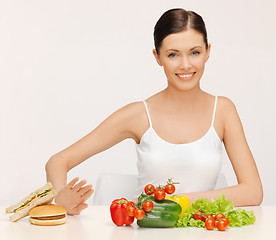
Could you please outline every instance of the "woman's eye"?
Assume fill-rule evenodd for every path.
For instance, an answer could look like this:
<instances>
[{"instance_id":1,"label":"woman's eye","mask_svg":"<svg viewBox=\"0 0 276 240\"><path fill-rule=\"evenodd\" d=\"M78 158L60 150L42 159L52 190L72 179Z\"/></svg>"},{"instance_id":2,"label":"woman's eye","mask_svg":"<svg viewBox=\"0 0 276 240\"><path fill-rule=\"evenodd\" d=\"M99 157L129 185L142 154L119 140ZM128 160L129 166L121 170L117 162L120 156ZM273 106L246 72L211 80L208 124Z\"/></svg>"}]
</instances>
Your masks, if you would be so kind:
<instances>
[{"instance_id":1,"label":"woman's eye","mask_svg":"<svg viewBox=\"0 0 276 240\"><path fill-rule=\"evenodd\" d=\"M193 55L195 56L199 54L199 52L197 51L193 51L192 54Z\"/></svg>"},{"instance_id":2,"label":"woman's eye","mask_svg":"<svg viewBox=\"0 0 276 240\"><path fill-rule=\"evenodd\" d=\"M174 53L172 53L168 55L170 56L168 57L172 58L176 57L176 54Z\"/></svg>"}]
</instances>

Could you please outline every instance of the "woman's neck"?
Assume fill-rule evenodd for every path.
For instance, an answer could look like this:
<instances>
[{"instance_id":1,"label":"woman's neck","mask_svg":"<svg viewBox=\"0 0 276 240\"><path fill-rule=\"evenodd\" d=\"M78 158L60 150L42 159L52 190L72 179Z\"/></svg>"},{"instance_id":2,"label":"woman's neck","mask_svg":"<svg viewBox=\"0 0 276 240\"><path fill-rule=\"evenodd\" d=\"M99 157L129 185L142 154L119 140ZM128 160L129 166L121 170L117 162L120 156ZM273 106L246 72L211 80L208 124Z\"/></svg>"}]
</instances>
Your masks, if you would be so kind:
<instances>
[{"instance_id":1,"label":"woman's neck","mask_svg":"<svg viewBox=\"0 0 276 240\"><path fill-rule=\"evenodd\" d=\"M172 105L175 110L185 110L185 111L189 109L192 110L196 105L202 98L202 97L206 95L206 92L202 91L198 86L198 88L194 88L190 90L184 91L180 91L175 89L169 88L164 89L163 92L164 99L172 108Z\"/></svg>"}]
</instances>

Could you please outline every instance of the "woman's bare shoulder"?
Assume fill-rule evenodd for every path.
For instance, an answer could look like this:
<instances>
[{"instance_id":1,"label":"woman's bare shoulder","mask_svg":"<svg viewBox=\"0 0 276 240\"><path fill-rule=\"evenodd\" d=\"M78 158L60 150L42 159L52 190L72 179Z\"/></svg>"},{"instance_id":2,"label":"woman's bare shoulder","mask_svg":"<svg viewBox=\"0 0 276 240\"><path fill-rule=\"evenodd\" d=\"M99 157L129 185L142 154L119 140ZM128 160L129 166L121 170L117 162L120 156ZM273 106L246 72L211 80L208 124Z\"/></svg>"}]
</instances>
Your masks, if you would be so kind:
<instances>
[{"instance_id":1,"label":"woman's bare shoulder","mask_svg":"<svg viewBox=\"0 0 276 240\"><path fill-rule=\"evenodd\" d=\"M120 111L125 113L129 116L131 117L136 116L136 117L141 114L144 110L145 107L143 101L135 101L137 102L132 102L124 106L120 109L119 109Z\"/></svg>"},{"instance_id":2,"label":"woman's bare shoulder","mask_svg":"<svg viewBox=\"0 0 276 240\"><path fill-rule=\"evenodd\" d=\"M218 108L225 116L229 114L234 114L232 113L236 112L236 108L235 105L231 99L227 97L223 96L218 96L218 100L217 104Z\"/></svg>"},{"instance_id":3,"label":"woman's bare shoulder","mask_svg":"<svg viewBox=\"0 0 276 240\"><path fill-rule=\"evenodd\" d=\"M125 122L126 126L132 137L137 143L139 143L142 136L149 126L149 123L147 117L145 106L143 102L144 101L136 101L138 102L133 102L126 105L120 109L120 110L125 117Z\"/></svg>"},{"instance_id":4,"label":"woman's bare shoulder","mask_svg":"<svg viewBox=\"0 0 276 240\"><path fill-rule=\"evenodd\" d=\"M146 113L145 106L143 102L144 101L137 101L135 102L129 103L129 104L123 107L124 111L125 111L138 117L140 116L145 117L145 114L143 113ZM146 101L147 106L152 105L150 104L160 105L161 102L162 104L162 99L163 91L161 91L151 96L144 100Z\"/></svg>"},{"instance_id":5,"label":"woman's bare shoulder","mask_svg":"<svg viewBox=\"0 0 276 240\"><path fill-rule=\"evenodd\" d=\"M235 105L233 101L227 97L223 96L219 96L218 98L217 107L218 112L223 125L224 131L225 133L225 129L230 127L230 128L234 126L240 125L240 119Z\"/></svg>"}]
</instances>

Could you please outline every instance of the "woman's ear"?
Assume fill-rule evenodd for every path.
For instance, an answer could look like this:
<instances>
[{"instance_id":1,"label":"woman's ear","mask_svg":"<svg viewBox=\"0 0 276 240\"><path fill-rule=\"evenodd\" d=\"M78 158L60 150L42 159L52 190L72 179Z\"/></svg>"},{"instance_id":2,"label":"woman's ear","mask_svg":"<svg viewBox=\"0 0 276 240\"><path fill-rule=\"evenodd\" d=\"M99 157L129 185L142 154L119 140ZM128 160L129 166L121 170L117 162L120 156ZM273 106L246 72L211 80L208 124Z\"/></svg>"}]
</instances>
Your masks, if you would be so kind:
<instances>
[{"instance_id":1,"label":"woman's ear","mask_svg":"<svg viewBox=\"0 0 276 240\"><path fill-rule=\"evenodd\" d=\"M209 42L208 47L206 53L207 51L205 62L207 62L209 58L210 55L211 45Z\"/></svg>"},{"instance_id":2,"label":"woman's ear","mask_svg":"<svg viewBox=\"0 0 276 240\"><path fill-rule=\"evenodd\" d=\"M153 54L156 60L160 67L161 65L162 67L162 61L161 63L160 57L156 50L157 49L153 49Z\"/></svg>"}]
</instances>

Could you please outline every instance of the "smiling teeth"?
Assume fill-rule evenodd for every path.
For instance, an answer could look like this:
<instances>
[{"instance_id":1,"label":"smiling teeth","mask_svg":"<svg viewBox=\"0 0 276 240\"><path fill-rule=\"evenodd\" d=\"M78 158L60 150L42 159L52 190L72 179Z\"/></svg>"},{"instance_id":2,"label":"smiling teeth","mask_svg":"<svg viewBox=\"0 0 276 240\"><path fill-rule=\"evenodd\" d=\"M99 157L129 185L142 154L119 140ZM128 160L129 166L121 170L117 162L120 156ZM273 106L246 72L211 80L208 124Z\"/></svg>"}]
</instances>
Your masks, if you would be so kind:
<instances>
[{"instance_id":1,"label":"smiling teeth","mask_svg":"<svg viewBox=\"0 0 276 240\"><path fill-rule=\"evenodd\" d=\"M192 74L188 75L178 75L179 77L184 78L188 78L194 75Z\"/></svg>"}]
</instances>

